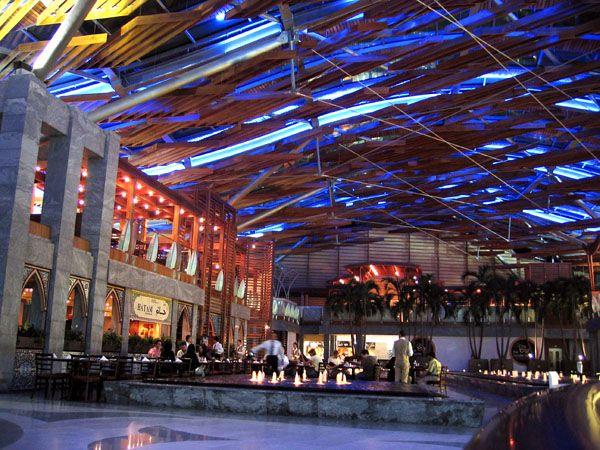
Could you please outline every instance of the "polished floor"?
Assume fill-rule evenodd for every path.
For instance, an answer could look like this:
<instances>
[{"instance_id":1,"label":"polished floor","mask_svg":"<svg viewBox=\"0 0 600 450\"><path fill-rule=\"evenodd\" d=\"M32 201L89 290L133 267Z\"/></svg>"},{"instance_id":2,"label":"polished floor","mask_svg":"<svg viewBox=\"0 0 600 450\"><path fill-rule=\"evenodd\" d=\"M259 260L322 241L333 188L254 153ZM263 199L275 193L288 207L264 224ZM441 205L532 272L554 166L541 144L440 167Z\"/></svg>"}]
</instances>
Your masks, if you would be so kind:
<instances>
[{"instance_id":1,"label":"polished floor","mask_svg":"<svg viewBox=\"0 0 600 450\"><path fill-rule=\"evenodd\" d=\"M359 422L328 421L293 417L249 416L208 412L125 407L104 404L43 400L40 395L31 400L27 394L6 394L0 396L0 448L15 449L67 450L74 449L110 450L136 448L161 449L286 449L404 449L425 450L462 448L477 430L437 427L408 426ZM493 414L508 402L487 398L486 416ZM451 393L458 396L465 393Z\"/></svg>"}]
</instances>

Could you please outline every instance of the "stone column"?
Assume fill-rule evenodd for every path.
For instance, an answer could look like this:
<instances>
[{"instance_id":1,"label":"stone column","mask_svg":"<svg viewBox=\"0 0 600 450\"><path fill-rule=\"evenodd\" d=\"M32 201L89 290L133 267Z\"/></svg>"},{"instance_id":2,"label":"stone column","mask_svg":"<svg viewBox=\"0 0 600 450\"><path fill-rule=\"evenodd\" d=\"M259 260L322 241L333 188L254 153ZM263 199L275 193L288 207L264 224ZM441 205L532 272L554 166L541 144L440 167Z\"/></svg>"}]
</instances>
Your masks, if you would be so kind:
<instances>
[{"instance_id":1,"label":"stone column","mask_svg":"<svg viewBox=\"0 0 600 450\"><path fill-rule=\"evenodd\" d=\"M197 342L198 326L199 310L199 306L195 304L194 304L192 308L192 327L191 332L192 338L192 342L195 343Z\"/></svg>"},{"instance_id":2,"label":"stone column","mask_svg":"<svg viewBox=\"0 0 600 450\"><path fill-rule=\"evenodd\" d=\"M171 309L171 340L173 344L173 350L177 353L176 343L176 339L178 319L179 303L177 300L173 299ZM185 336L182 337L185 339Z\"/></svg>"},{"instance_id":3,"label":"stone column","mask_svg":"<svg viewBox=\"0 0 600 450\"><path fill-rule=\"evenodd\" d=\"M18 321L26 252L29 234L30 211L41 129L40 115L44 109L45 85L29 77L11 76L0 87L0 111L2 115L0 130L0 315L0 391L8 391L12 383Z\"/></svg>"},{"instance_id":4,"label":"stone column","mask_svg":"<svg viewBox=\"0 0 600 450\"><path fill-rule=\"evenodd\" d=\"M324 358L326 361L328 357L332 355L330 344L331 341L330 336L329 334L324 334Z\"/></svg>"},{"instance_id":5,"label":"stone column","mask_svg":"<svg viewBox=\"0 0 600 450\"><path fill-rule=\"evenodd\" d=\"M123 308L122 325L122 336L121 355L127 356L128 352L128 348L129 332L131 312L132 294L132 290L126 287L125 291Z\"/></svg>"},{"instance_id":6,"label":"stone column","mask_svg":"<svg viewBox=\"0 0 600 450\"><path fill-rule=\"evenodd\" d=\"M96 139L102 141L103 155L88 154L88 162L85 201L82 222L81 237L90 241L90 251L94 259L88 311L88 324L86 332L86 352L92 354L101 353L106 292L108 273L108 264L110 253L110 242L112 227L119 149L119 138L115 133L101 131ZM90 133L100 129L96 128L87 130L86 139L91 140Z\"/></svg>"},{"instance_id":7,"label":"stone column","mask_svg":"<svg viewBox=\"0 0 600 450\"><path fill-rule=\"evenodd\" d=\"M48 305L46 317L46 338L44 346L44 352L61 355L64 347L64 337L67 303L70 284L71 264L73 257L73 244L79 185L85 136L83 132L84 128L78 120L76 114L71 114L70 123L66 135L51 137L50 139L41 222L51 227L51 240L54 245L53 264L49 282Z\"/></svg>"}]
</instances>

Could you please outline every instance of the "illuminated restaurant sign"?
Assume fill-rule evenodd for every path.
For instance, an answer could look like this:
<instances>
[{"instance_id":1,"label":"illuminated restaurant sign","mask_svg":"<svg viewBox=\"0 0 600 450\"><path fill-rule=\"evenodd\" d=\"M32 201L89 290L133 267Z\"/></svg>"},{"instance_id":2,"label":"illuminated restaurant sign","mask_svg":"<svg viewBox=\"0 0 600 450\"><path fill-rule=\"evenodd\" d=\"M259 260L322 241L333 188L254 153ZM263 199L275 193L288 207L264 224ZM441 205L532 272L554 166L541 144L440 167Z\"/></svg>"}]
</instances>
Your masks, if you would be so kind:
<instances>
[{"instance_id":1,"label":"illuminated restaurant sign","mask_svg":"<svg viewBox=\"0 0 600 450\"><path fill-rule=\"evenodd\" d=\"M171 300L169 299L152 296L144 293L133 291L133 296L131 312L131 320L138 320L170 324L171 320Z\"/></svg>"},{"instance_id":2,"label":"illuminated restaurant sign","mask_svg":"<svg viewBox=\"0 0 600 450\"><path fill-rule=\"evenodd\" d=\"M300 319L300 308L294 303L288 300L280 298L274 298L272 306L272 313L274 318L280 318L293 322L299 323Z\"/></svg>"}]
</instances>

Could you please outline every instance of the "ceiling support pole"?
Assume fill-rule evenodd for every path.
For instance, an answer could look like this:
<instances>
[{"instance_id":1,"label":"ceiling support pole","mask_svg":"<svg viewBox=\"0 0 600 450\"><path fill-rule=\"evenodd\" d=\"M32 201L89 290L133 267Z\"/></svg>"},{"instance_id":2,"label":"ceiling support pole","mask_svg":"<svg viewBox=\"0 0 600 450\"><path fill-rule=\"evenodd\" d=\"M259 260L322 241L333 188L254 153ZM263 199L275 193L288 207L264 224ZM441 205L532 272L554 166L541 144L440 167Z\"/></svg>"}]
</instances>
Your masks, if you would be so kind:
<instances>
[{"instance_id":1,"label":"ceiling support pole","mask_svg":"<svg viewBox=\"0 0 600 450\"><path fill-rule=\"evenodd\" d=\"M206 77L213 75L237 64L248 60L274 49L287 42L288 33L283 32L278 37L265 40L225 55L218 60L187 71L182 74L148 89L137 92L124 98L119 99L106 105L96 109L88 114L90 120L97 122L124 111L138 105L174 91L175 90Z\"/></svg>"},{"instance_id":2,"label":"ceiling support pole","mask_svg":"<svg viewBox=\"0 0 600 450\"><path fill-rule=\"evenodd\" d=\"M286 201L278 205L273 208L263 212L238 225L238 231L241 231L247 228L251 225L257 222L274 214L282 209L295 204L320 192L326 188L318 188Z\"/></svg>"},{"instance_id":3,"label":"ceiling support pole","mask_svg":"<svg viewBox=\"0 0 600 450\"><path fill-rule=\"evenodd\" d=\"M228 203L232 206L235 206L236 203L247 196L256 186L275 172L287 164L280 164L264 170L247 185L240 191L231 198ZM296 154L302 151L305 147L311 140L306 140L298 146L292 150L289 154Z\"/></svg>"},{"instance_id":4,"label":"ceiling support pole","mask_svg":"<svg viewBox=\"0 0 600 450\"><path fill-rule=\"evenodd\" d=\"M69 12L66 17L36 60L33 65L33 73L40 79L44 81L52 71L56 63L61 56L73 36L77 33L85 18L91 10L96 2L96 0L78 0L77 2Z\"/></svg>"}]
</instances>

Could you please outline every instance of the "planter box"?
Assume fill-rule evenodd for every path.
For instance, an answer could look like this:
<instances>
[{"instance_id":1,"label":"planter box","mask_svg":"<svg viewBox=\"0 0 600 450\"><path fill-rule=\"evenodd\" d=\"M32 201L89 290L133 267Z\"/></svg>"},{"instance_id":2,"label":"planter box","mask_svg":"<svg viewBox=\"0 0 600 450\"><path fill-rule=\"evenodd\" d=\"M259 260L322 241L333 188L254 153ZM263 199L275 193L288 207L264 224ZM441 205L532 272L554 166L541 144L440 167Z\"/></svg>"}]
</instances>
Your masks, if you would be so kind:
<instances>
[{"instance_id":1,"label":"planter box","mask_svg":"<svg viewBox=\"0 0 600 450\"><path fill-rule=\"evenodd\" d=\"M504 370L510 371L514 370L514 364L513 360L505 359L491 359L491 365L490 369L493 371Z\"/></svg>"},{"instance_id":2,"label":"planter box","mask_svg":"<svg viewBox=\"0 0 600 450\"><path fill-rule=\"evenodd\" d=\"M569 360L563 361L561 363L562 372L567 376L571 374L577 374L577 360ZM588 374L591 373L591 360L583 360L583 372Z\"/></svg>"},{"instance_id":3,"label":"planter box","mask_svg":"<svg viewBox=\"0 0 600 450\"><path fill-rule=\"evenodd\" d=\"M107 344L102 346L102 352L119 353L121 349L121 344Z\"/></svg>"},{"instance_id":4,"label":"planter box","mask_svg":"<svg viewBox=\"0 0 600 450\"><path fill-rule=\"evenodd\" d=\"M143 354L147 354L151 347L152 346L148 344L144 344L142 345L130 345L128 348L128 353Z\"/></svg>"},{"instance_id":5,"label":"planter box","mask_svg":"<svg viewBox=\"0 0 600 450\"><path fill-rule=\"evenodd\" d=\"M489 363L487 359L472 359L470 360L469 361L469 372L473 372L475 373L479 371L489 370Z\"/></svg>"},{"instance_id":6,"label":"planter box","mask_svg":"<svg viewBox=\"0 0 600 450\"><path fill-rule=\"evenodd\" d=\"M82 341L65 341L64 344L64 351L82 352L84 349L84 342Z\"/></svg>"},{"instance_id":7,"label":"planter box","mask_svg":"<svg viewBox=\"0 0 600 450\"><path fill-rule=\"evenodd\" d=\"M43 349L44 340L43 338L27 337L21 336L17 336L17 348L34 349Z\"/></svg>"},{"instance_id":8,"label":"planter box","mask_svg":"<svg viewBox=\"0 0 600 450\"><path fill-rule=\"evenodd\" d=\"M538 371L541 372L547 372L549 368L548 363L546 360L535 359L531 359L528 363L528 370L534 372Z\"/></svg>"}]
</instances>

